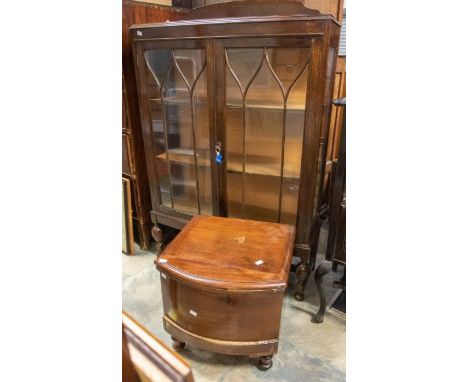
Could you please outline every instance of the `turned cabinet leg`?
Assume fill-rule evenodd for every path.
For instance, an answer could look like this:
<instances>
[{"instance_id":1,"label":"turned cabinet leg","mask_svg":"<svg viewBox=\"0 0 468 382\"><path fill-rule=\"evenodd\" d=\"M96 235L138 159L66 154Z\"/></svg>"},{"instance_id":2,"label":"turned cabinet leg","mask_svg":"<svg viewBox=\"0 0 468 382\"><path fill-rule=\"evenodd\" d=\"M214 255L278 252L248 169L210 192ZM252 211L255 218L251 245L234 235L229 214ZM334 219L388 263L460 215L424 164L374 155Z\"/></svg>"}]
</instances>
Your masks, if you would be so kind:
<instances>
[{"instance_id":1,"label":"turned cabinet leg","mask_svg":"<svg viewBox=\"0 0 468 382\"><path fill-rule=\"evenodd\" d=\"M294 295L296 300L301 301L304 299L304 292L305 284L307 276L307 268L305 263L301 261L301 263L297 266L296 273L296 283Z\"/></svg>"},{"instance_id":2,"label":"turned cabinet leg","mask_svg":"<svg viewBox=\"0 0 468 382\"><path fill-rule=\"evenodd\" d=\"M272 361L273 355L268 355L270 356L264 356L260 357L259 362L259 367L263 370L267 370L271 368L273 363Z\"/></svg>"},{"instance_id":3,"label":"turned cabinet leg","mask_svg":"<svg viewBox=\"0 0 468 382\"><path fill-rule=\"evenodd\" d=\"M319 323L323 322L323 318L325 313L326 307L326 300L324 294L322 283L323 281L323 277L330 272L332 267L332 263L327 260L323 260L318 266L315 271L314 276L315 282L319 296L320 302L320 306L317 314L313 317L312 322Z\"/></svg>"},{"instance_id":4,"label":"turned cabinet leg","mask_svg":"<svg viewBox=\"0 0 468 382\"><path fill-rule=\"evenodd\" d=\"M295 287L294 296L296 300L301 301L304 299L304 292L309 273L310 255L311 255L310 248L301 248L299 253L300 261L296 268L296 283Z\"/></svg>"},{"instance_id":5,"label":"turned cabinet leg","mask_svg":"<svg viewBox=\"0 0 468 382\"><path fill-rule=\"evenodd\" d=\"M314 268L317 254L320 231L323 221L324 220L320 219L312 235L313 236L309 244L309 248L300 254L301 261L300 262L296 269L296 277L297 281L294 294L296 300L301 301L304 299L304 290L308 279L311 272Z\"/></svg>"},{"instance_id":6,"label":"turned cabinet leg","mask_svg":"<svg viewBox=\"0 0 468 382\"><path fill-rule=\"evenodd\" d=\"M151 230L151 235L156 242L156 252L158 257L162 250L163 240L163 233L161 229L156 225L154 225Z\"/></svg>"},{"instance_id":7,"label":"turned cabinet leg","mask_svg":"<svg viewBox=\"0 0 468 382\"><path fill-rule=\"evenodd\" d=\"M174 337L171 336L171 338L173 341L172 346L175 351L180 351L184 349L185 345L185 343L178 340Z\"/></svg>"}]
</instances>

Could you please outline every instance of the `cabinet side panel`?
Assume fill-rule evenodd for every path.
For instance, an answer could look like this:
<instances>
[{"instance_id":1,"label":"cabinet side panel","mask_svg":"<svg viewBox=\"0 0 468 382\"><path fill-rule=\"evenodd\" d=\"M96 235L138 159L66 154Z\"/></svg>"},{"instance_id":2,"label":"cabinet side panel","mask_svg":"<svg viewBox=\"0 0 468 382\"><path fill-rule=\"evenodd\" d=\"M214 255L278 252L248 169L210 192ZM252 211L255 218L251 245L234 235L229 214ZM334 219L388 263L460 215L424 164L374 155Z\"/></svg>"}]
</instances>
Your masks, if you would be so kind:
<instances>
[{"instance_id":1,"label":"cabinet side panel","mask_svg":"<svg viewBox=\"0 0 468 382\"><path fill-rule=\"evenodd\" d=\"M317 160L319 154L324 85L323 82L323 49L324 43L323 38L313 38L310 53L310 61L308 78L307 95L304 138L302 152L303 150L301 173L299 197L298 209L300 212L298 218L298 223L297 242L307 244L312 226L315 208L314 203L316 192L316 186L315 181L317 177Z\"/></svg>"}]
</instances>

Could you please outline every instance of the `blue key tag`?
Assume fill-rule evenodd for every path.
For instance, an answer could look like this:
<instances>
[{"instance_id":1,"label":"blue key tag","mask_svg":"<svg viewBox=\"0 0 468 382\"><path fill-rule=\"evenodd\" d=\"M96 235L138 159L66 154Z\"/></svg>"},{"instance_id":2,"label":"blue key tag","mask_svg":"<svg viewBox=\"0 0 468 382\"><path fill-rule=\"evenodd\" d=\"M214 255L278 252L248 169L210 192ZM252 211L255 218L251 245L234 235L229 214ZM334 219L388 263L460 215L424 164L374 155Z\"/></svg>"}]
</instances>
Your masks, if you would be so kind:
<instances>
[{"instance_id":1,"label":"blue key tag","mask_svg":"<svg viewBox=\"0 0 468 382\"><path fill-rule=\"evenodd\" d=\"M216 164L218 164L218 165L222 164L223 160L222 150L222 146L221 142L217 142L215 146L216 159L215 160Z\"/></svg>"},{"instance_id":2,"label":"blue key tag","mask_svg":"<svg viewBox=\"0 0 468 382\"><path fill-rule=\"evenodd\" d=\"M223 158L221 151L217 151L216 160L215 160L217 164L222 164Z\"/></svg>"}]
</instances>

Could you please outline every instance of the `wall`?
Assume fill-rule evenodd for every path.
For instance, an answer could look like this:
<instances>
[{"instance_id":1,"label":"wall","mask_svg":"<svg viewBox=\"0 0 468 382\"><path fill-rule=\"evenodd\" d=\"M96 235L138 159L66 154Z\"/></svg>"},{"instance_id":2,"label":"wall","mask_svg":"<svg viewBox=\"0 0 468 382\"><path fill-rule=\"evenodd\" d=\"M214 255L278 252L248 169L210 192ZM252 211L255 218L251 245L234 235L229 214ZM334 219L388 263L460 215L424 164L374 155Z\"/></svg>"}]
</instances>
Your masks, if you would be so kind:
<instances>
[{"instance_id":1,"label":"wall","mask_svg":"<svg viewBox=\"0 0 468 382\"><path fill-rule=\"evenodd\" d=\"M303 3L308 7L312 9L316 9L323 13L329 13L333 15L341 22L343 11L343 0L304 0ZM231 0L192 0L192 7L195 8L200 6L226 2Z\"/></svg>"}]
</instances>

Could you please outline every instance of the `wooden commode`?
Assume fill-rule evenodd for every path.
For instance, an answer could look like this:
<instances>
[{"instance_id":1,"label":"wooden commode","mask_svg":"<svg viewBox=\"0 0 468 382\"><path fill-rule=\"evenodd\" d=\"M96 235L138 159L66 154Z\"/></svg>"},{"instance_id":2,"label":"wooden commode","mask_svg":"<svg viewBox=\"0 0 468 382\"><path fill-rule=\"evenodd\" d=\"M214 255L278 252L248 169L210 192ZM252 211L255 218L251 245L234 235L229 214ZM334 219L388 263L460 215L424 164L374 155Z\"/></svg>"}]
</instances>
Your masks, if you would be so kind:
<instances>
[{"instance_id":1,"label":"wooden commode","mask_svg":"<svg viewBox=\"0 0 468 382\"><path fill-rule=\"evenodd\" d=\"M163 319L165 330L172 335L174 349L181 350L187 344L197 348L220 353L236 355L260 356L260 367L267 369L272 366L272 357L278 350L280 323L283 299L287 284L295 236L295 227L289 225L200 215L193 218L155 261L157 268L161 273L161 282L164 310Z\"/></svg>"}]
</instances>

